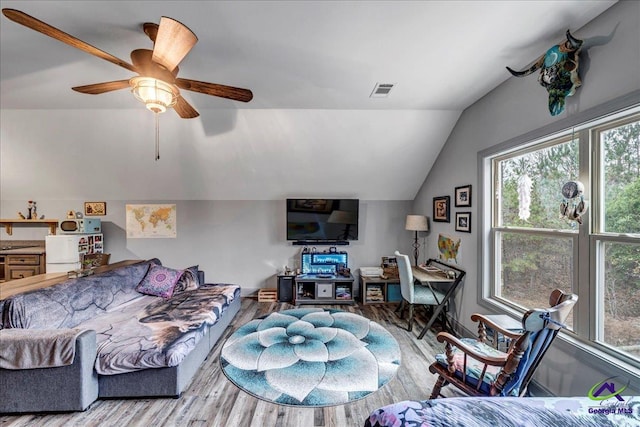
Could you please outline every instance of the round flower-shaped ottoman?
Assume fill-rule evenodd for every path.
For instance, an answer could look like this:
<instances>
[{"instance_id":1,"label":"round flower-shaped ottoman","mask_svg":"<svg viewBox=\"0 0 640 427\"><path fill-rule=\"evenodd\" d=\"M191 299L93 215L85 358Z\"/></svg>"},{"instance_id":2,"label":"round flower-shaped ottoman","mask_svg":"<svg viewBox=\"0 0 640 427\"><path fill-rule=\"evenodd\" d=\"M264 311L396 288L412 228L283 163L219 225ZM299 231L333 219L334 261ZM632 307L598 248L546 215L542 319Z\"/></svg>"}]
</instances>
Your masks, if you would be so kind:
<instances>
[{"instance_id":1,"label":"round flower-shaped ottoman","mask_svg":"<svg viewBox=\"0 0 640 427\"><path fill-rule=\"evenodd\" d=\"M317 407L338 405L360 399L377 390L393 378L400 364L401 353L397 341L387 330L375 322L353 313L320 308L304 308L272 313L243 325L230 336L223 346L220 359L223 371L229 380L241 389L261 399L284 405L307 406Z\"/></svg>"}]
</instances>

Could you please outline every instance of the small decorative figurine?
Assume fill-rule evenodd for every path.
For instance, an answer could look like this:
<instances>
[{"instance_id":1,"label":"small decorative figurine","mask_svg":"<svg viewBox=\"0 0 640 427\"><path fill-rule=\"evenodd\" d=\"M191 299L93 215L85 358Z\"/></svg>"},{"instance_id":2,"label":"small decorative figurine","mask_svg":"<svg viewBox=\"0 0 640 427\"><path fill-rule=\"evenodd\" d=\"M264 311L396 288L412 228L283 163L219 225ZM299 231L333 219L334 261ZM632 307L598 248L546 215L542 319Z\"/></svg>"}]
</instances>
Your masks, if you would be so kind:
<instances>
[{"instance_id":1,"label":"small decorative figurine","mask_svg":"<svg viewBox=\"0 0 640 427\"><path fill-rule=\"evenodd\" d=\"M579 53L584 41L577 39L571 35L568 29L566 35L567 40L563 43L552 47L535 62L529 69L521 71L515 71L507 66L506 68L511 74L517 77L524 77L540 69L540 74L538 80L541 85L546 88L549 94L548 103L549 111L553 117L563 112L565 108L565 97L574 95L577 88L582 84L578 74L579 60Z\"/></svg>"},{"instance_id":2,"label":"small decorative figurine","mask_svg":"<svg viewBox=\"0 0 640 427\"><path fill-rule=\"evenodd\" d=\"M22 219L32 220L36 220L38 219L36 202L29 199L28 204L28 209L26 218L25 215L20 212L17 212L18 216ZM41 219L45 217L43 215Z\"/></svg>"},{"instance_id":3,"label":"small decorative figurine","mask_svg":"<svg viewBox=\"0 0 640 427\"><path fill-rule=\"evenodd\" d=\"M31 205L30 212L30 219L38 219L36 202L34 201L29 201L30 205Z\"/></svg>"}]
</instances>

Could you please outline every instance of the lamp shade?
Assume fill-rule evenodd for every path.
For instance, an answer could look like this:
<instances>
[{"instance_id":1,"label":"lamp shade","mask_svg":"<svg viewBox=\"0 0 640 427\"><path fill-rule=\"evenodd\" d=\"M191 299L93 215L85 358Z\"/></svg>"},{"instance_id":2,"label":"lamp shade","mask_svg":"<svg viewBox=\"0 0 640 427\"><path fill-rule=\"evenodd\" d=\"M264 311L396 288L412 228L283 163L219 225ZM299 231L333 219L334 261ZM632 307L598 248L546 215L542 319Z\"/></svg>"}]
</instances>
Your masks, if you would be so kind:
<instances>
[{"instance_id":1,"label":"lamp shade","mask_svg":"<svg viewBox=\"0 0 640 427\"><path fill-rule=\"evenodd\" d=\"M353 211L333 210L327 220L328 223L347 224L357 224L355 213Z\"/></svg>"},{"instance_id":2,"label":"lamp shade","mask_svg":"<svg viewBox=\"0 0 640 427\"><path fill-rule=\"evenodd\" d=\"M138 76L130 79L129 83L132 88L132 92L136 98L145 104L147 108L155 113L163 113L168 108L172 107L176 104L179 93L178 89L173 85L151 77Z\"/></svg>"},{"instance_id":3,"label":"lamp shade","mask_svg":"<svg viewBox=\"0 0 640 427\"><path fill-rule=\"evenodd\" d=\"M407 215L406 220L405 229L413 231L429 231L428 221L427 217L422 215Z\"/></svg>"}]
</instances>

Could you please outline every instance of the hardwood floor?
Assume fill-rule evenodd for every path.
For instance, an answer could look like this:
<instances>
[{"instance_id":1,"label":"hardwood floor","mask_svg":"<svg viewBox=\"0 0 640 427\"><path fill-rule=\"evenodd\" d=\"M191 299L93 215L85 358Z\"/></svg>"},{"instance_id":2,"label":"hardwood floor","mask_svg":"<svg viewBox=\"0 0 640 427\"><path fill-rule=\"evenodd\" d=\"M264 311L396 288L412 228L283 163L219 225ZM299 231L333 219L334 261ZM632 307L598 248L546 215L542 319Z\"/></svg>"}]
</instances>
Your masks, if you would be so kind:
<instances>
[{"instance_id":1,"label":"hardwood floor","mask_svg":"<svg viewBox=\"0 0 640 427\"><path fill-rule=\"evenodd\" d=\"M276 405L255 398L240 390L225 377L220 368L219 359L220 350L226 338L237 328L252 319L268 313L295 307L285 303L258 303L255 299L243 298L241 310L194 377L190 385L179 399L98 400L85 412L54 414L40 414L0 417L1 425L5 427L47 426L168 426L206 427L211 426L301 427L309 426L328 427L362 426L369 413L378 407L408 399L427 399L436 378L428 371L428 367L434 360L434 353L443 351L443 345L436 342L433 329L421 340L417 340L417 336L425 324L424 310L416 310L416 319L412 333L406 330L407 320L400 320L394 312L396 304L376 305L326 306L360 314L381 324L397 339L402 352L402 361L396 377L382 388L363 399L346 405L323 408L300 408ZM452 388L445 388L442 393L452 395L456 393Z\"/></svg>"}]
</instances>

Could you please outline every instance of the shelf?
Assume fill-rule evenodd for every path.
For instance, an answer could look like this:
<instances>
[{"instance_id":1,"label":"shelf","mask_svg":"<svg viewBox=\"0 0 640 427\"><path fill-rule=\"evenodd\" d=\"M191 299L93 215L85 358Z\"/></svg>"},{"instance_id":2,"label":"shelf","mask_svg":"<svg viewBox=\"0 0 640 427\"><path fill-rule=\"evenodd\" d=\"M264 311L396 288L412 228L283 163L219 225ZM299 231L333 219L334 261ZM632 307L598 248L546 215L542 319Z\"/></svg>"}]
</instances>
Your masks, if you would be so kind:
<instances>
[{"instance_id":1,"label":"shelf","mask_svg":"<svg viewBox=\"0 0 640 427\"><path fill-rule=\"evenodd\" d=\"M43 224L49 227L50 234L55 235L57 230L58 224L58 219L32 219L34 220L26 219L0 219L0 226L4 226L5 230L8 235L12 235L13 231L13 224L27 224L38 225Z\"/></svg>"},{"instance_id":2,"label":"shelf","mask_svg":"<svg viewBox=\"0 0 640 427\"><path fill-rule=\"evenodd\" d=\"M360 276L361 300L364 305L369 304L374 304L397 303L402 300L400 288L400 280L397 278L393 278L383 279L379 277L372 277Z\"/></svg>"},{"instance_id":3,"label":"shelf","mask_svg":"<svg viewBox=\"0 0 640 427\"><path fill-rule=\"evenodd\" d=\"M294 303L297 305L306 304L353 304L353 275L348 277L335 277L331 279L327 278L311 277L300 276L295 278L295 299Z\"/></svg>"}]
</instances>

